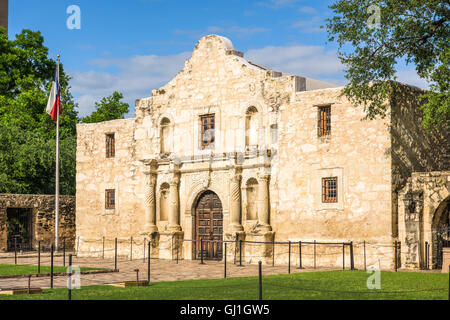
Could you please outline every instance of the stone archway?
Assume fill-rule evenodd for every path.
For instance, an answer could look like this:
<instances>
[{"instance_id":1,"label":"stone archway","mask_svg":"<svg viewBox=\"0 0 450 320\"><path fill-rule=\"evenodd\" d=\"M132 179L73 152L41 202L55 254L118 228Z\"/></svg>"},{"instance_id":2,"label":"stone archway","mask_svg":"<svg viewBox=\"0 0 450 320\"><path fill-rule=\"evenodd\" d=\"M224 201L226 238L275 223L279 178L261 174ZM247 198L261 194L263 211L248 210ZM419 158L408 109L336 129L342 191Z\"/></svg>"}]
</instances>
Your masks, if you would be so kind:
<instances>
[{"instance_id":1,"label":"stone archway","mask_svg":"<svg viewBox=\"0 0 450 320\"><path fill-rule=\"evenodd\" d=\"M194 221L195 225L194 230L196 243L195 248L195 258L197 259L201 258L202 246L202 239L203 241L203 258L213 260L222 260L223 221L223 209L222 204L217 194L212 191L207 190L200 195L195 205L194 212Z\"/></svg>"},{"instance_id":2,"label":"stone archway","mask_svg":"<svg viewBox=\"0 0 450 320\"><path fill-rule=\"evenodd\" d=\"M442 251L444 247L450 247L450 195L444 201L442 201L436 210L433 218L432 227L432 249L433 247L432 257L433 269L442 269Z\"/></svg>"}]
</instances>

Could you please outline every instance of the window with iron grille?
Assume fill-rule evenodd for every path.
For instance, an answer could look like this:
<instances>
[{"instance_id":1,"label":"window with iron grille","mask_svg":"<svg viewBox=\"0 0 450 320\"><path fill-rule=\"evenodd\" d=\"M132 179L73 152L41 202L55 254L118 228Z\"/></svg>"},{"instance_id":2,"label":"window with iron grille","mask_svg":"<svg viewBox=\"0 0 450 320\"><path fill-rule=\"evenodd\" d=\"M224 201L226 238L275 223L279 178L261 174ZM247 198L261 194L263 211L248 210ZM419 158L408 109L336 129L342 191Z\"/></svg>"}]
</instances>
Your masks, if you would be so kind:
<instances>
[{"instance_id":1,"label":"window with iron grille","mask_svg":"<svg viewBox=\"0 0 450 320\"><path fill-rule=\"evenodd\" d=\"M318 119L318 135L319 137L331 135L331 106L322 106L324 107L319 107L318 112L319 112Z\"/></svg>"},{"instance_id":2,"label":"window with iron grille","mask_svg":"<svg viewBox=\"0 0 450 320\"><path fill-rule=\"evenodd\" d=\"M322 202L325 203L336 203L338 202L337 193L338 192L337 187L337 177L330 177L326 178L322 178Z\"/></svg>"},{"instance_id":3,"label":"window with iron grille","mask_svg":"<svg viewBox=\"0 0 450 320\"><path fill-rule=\"evenodd\" d=\"M215 136L215 116L213 115L206 115L200 117L201 123L201 146L203 149L214 146Z\"/></svg>"},{"instance_id":4,"label":"window with iron grille","mask_svg":"<svg viewBox=\"0 0 450 320\"><path fill-rule=\"evenodd\" d=\"M108 189L106 190L105 191L105 208L108 209L115 209L115 190L113 189Z\"/></svg>"},{"instance_id":5,"label":"window with iron grille","mask_svg":"<svg viewBox=\"0 0 450 320\"><path fill-rule=\"evenodd\" d=\"M106 156L107 158L111 158L115 157L115 137L114 133L112 134L106 134Z\"/></svg>"}]
</instances>

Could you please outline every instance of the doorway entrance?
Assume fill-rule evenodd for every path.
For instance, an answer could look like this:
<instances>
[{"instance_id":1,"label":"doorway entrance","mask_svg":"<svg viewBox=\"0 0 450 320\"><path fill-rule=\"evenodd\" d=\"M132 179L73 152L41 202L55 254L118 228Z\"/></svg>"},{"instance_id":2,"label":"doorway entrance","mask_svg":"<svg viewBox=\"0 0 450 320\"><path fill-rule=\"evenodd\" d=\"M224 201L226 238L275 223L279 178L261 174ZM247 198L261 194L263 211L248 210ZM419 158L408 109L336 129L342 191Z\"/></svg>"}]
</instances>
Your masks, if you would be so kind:
<instances>
[{"instance_id":1,"label":"doorway entrance","mask_svg":"<svg viewBox=\"0 0 450 320\"><path fill-rule=\"evenodd\" d=\"M209 260L222 260L223 221L222 203L216 193L210 191L205 191L198 200L195 209L195 237L196 241L195 250L195 256L197 259L201 259L202 248L202 244L201 240L203 240L203 258Z\"/></svg>"},{"instance_id":2,"label":"doorway entrance","mask_svg":"<svg viewBox=\"0 0 450 320\"><path fill-rule=\"evenodd\" d=\"M9 251L20 250L31 250L32 236L32 223L31 225L32 209L30 208L7 208L7 250Z\"/></svg>"}]
</instances>

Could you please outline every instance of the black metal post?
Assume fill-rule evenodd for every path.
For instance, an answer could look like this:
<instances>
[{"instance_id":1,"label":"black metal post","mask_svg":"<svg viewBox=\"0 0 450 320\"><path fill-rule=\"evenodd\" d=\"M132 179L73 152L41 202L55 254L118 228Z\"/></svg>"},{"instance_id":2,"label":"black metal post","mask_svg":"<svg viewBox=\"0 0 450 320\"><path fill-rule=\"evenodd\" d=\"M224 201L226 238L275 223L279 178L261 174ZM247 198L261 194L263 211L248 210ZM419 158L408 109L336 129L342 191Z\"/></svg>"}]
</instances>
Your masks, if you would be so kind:
<instances>
[{"instance_id":1,"label":"black metal post","mask_svg":"<svg viewBox=\"0 0 450 320\"><path fill-rule=\"evenodd\" d=\"M40 274L40 261L41 245L41 241L38 241L38 274Z\"/></svg>"},{"instance_id":2,"label":"black metal post","mask_svg":"<svg viewBox=\"0 0 450 320\"><path fill-rule=\"evenodd\" d=\"M132 261L133 246L133 237L131 237L130 242L130 261Z\"/></svg>"},{"instance_id":3,"label":"black metal post","mask_svg":"<svg viewBox=\"0 0 450 320\"><path fill-rule=\"evenodd\" d=\"M203 239L199 240L201 241L201 253L200 251L201 256L201 260L200 264L204 264L203 257L204 254L203 249L204 251L203 244Z\"/></svg>"},{"instance_id":4,"label":"black metal post","mask_svg":"<svg viewBox=\"0 0 450 320\"><path fill-rule=\"evenodd\" d=\"M291 241L289 241L289 248L288 253L289 251L288 258L288 274L290 274L291 268Z\"/></svg>"},{"instance_id":5,"label":"black metal post","mask_svg":"<svg viewBox=\"0 0 450 320\"><path fill-rule=\"evenodd\" d=\"M397 261L398 258L397 253L397 247L398 249L397 241L395 241L394 244L395 249L394 252L395 257L394 258L394 267L396 273L397 271L397 264L398 266Z\"/></svg>"},{"instance_id":6,"label":"black metal post","mask_svg":"<svg viewBox=\"0 0 450 320\"><path fill-rule=\"evenodd\" d=\"M316 240L314 240L314 269L316 269Z\"/></svg>"},{"instance_id":7,"label":"black metal post","mask_svg":"<svg viewBox=\"0 0 450 320\"><path fill-rule=\"evenodd\" d=\"M151 261L150 263L151 257L151 248L150 241L149 239L148 248L148 264L147 268L148 276L147 274L148 278L148 282L150 283L150 270L151 264L150 266Z\"/></svg>"},{"instance_id":8,"label":"black metal post","mask_svg":"<svg viewBox=\"0 0 450 320\"><path fill-rule=\"evenodd\" d=\"M242 240L240 240L239 244L239 248L240 262L239 266L241 267L243 266L242 263Z\"/></svg>"},{"instance_id":9,"label":"black metal post","mask_svg":"<svg viewBox=\"0 0 450 320\"><path fill-rule=\"evenodd\" d=\"M303 269L302 264L302 245L300 240L299 243L299 265L298 269Z\"/></svg>"},{"instance_id":10,"label":"black metal post","mask_svg":"<svg viewBox=\"0 0 450 320\"><path fill-rule=\"evenodd\" d=\"M272 243L273 247L273 251L272 258L273 258L272 265L274 268L275 260L275 242L273 239Z\"/></svg>"},{"instance_id":11,"label":"black metal post","mask_svg":"<svg viewBox=\"0 0 450 320\"><path fill-rule=\"evenodd\" d=\"M68 288L68 300L72 300L72 254L69 254L69 270L68 279L69 283Z\"/></svg>"},{"instance_id":12,"label":"black metal post","mask_svg":"<svg viewBox=\"0 0 450 320\"><path fill-rule=\"evenodd\" d=\"M145 263L146 246L146 238L144 238L143 245L144 250L143 251L143 263Z\"/></svg>"},{"instance_id":13,"label":"black metal post","mask_svg":"<svg viewBox=\"0 0 450 320\"><path fill-rule=\"evenodd\" d=\"M259 300L262 300L262 263L263 262L259 261Z\"/></svg>"},{"instance_id":14,"label":"black metal post","mask_svg":"<svg viewBox=\"0 0 450 320\"><path fill-rule=\"evenodd\" d=\"M51 247L51 271L50 282L50 286L53 290L53 271L54 255L54 244L52 244Z\"/></svg>"},{"instance_id":15,"label":"black metal post","mask_svg":"<svg viewBox=\"0 0 450 320\"><path fill-rule=\"evenodd\" d=\"M176 241L176 246L177 250L176 255L176 264L178 264L179 260L179 243L178 239L174 240Z\"/></svg>"},{"instance_id":16,"label":"black metal post","mask_svg":"<svg viewBox=\"0 0 450 320\"><path fill-rule=\"evenodd\" d=\"M343 270L345 270L345 243L343 243Z\"/></svg>"},{"instance_id":17,"label":"black metal post","mask_svg":"<svg viewBox=\"0 0 450 320\"><path fill-rule=\"evenodd\" d=\"M105 237L102 237L102 259L104 259L105 244Z\"/></svg>"},{"instance_id":18,"label":"black metal post","mask_svg":"<svg viewBox=\"0 0 450 320\"><path fill-rule=\"evenodd\" d=\"M118 250L117 245L117 238L115 238L115 266L114 271L117 272L118 272L117 265L117 248Z\"/></svg>"},{"instance_id":19,"label":"black metal post","mask_svg":"<svg viewBox=\"0 0 450 320\"><path fill-rule=\"evenodd\" d=\"M402 265L401 254L401 241L399 241L398 244L398 257L399 255L398 262L399 267L400 269Z\"/></svg>"},{"instance_id":20,"label":"black metal post","mask_svg":"<svg viewBox=\"0 0 450 320\"><path fill-rule=\"evenodd\" d=\"M66 262L65 264L66 252L66 240L64 237L63 242L63 266L65 266Z\"/></svg>"},{"instance_id":21,"label":"black metal post","mask_svg":"<svg viewBox=\"0 0 450 320\"><path fill-rule=\"evenodd\" d=\"M353 245L353 241L351 241L350 244L350 256L351 270L355 270L354 265L354 256Z\"/></svg>"},{"instance_id":22,"label":"black metal post","mask_svg":"<svg viewBox=\"0 0 450 320\"><path fill-rule=\"evenodd\" d=\"M15 265L17 265L17 239L15 236L14 241L14 253L15 261Z\"/></svg>"},{"instance_id":23,"label":"black metal post","mask_svg":"<svg viewBox=\"0 0 450 320\"><path fill-rule=\"evenodd\" d=\"M227 244L225 241L224 246L224 252L225 250L224 259L224 278L228 277L227 276Z\"/></svg>"},{"instance_id":24,"label":"black metal post","mask_svg":"<svg viewBox=\"0 0 450 320\"><path fill-rule=\"evenodd\" d=\"M425 245L425 264L424 266L425 270L428 270L428 243L426 240Z\"/></svg>"},{"instance_id":25,"label":"black metal post","mask_svg":"<svg viewBox=\"0 0 450 320\"><path fill-rule=\"evenodd\" d=\"M31 294L31 279L32 275L30 275L32 274L28 275L28 294Z\"/></svg>"},{"instance_id":26,"label":"black metal post","mask_svg":"<svg viewBox=\"0 0 450 320\"><path fill-rule=\"evenodd\" d=\"M363 243L364 251L364 270L367 271L366 255L366 242L365 239Z\"/></svg>"}]
</instances>

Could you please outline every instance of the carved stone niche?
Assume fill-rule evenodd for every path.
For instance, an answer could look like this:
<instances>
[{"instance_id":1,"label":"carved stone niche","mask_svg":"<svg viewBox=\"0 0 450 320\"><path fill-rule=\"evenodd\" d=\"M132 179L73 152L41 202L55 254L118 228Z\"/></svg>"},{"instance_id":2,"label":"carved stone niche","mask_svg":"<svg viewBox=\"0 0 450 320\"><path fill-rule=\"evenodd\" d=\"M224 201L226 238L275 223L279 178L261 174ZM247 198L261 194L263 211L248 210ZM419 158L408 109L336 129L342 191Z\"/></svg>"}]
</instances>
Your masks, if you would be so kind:
<instances>
[{"instance_id":1,"label":"carved stone niche","mask_svg":"<svg viewBox=\"0 0 450 320\"><path fill-rule=\"evenodd\" d=\"M412 193L410 191L404 199L405 203L405 246L406 250L405 257L405 266L408 267L418 268L421 263L421 245L423 237L422 231L423 215L423 194L420 192L416 192Z\"/></svg>"}]
</instances>

